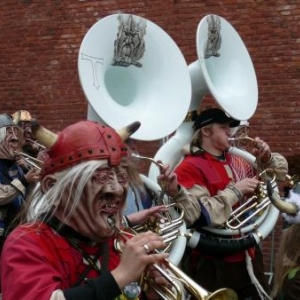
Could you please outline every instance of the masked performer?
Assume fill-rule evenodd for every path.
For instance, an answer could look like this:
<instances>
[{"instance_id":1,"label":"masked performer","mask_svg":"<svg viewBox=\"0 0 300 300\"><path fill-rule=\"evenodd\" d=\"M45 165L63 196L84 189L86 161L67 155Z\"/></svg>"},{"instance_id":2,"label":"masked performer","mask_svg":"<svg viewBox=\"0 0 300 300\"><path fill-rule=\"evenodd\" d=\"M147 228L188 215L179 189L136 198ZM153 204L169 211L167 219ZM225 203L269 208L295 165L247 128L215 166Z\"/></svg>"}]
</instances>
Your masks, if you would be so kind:
<instances>
[{"instance_id":1,"label":"masked performer","mask_svg":"<svg viewBox=\"0 0 300 300\"><path fill-rule=\"evenodd\" d=\"M31 122L33 119L31 115L28 111L24 110L19 110L12 114L12 118L18 120L18 126L20 126L23 130L24 140L23 151L27 153L31 156L35 157L38 155L39 151L46 149L41 145L33 138L32 133L31 126Z\"/></svg>"},{"instance_id":2,"label":"masked performer","mask_svg":"<svg viewBox=\"0 0 300 300\"><path fill-rule=\"evenodd\" d=\"M23 204L28 192L31 183L37 182L39 178L39 170L33 169L25 175L16 161L16 154L22 150L23 141L22 130L14 123L12 118L7 114L1 114L0 117L0 232L1 250L4 241L9 230L9 226L20 209Z\"/></svg>"},{"instance_id":3,"label":"masked performer","mask_svg":"<svg viewBox=\"0 0 300 300\"><path fill-rule=\"evenodd\" d=\"M138 298L139 290L135 282L139 279L146 266L164 261L168 253L153 253L154 249L160 249L166 247L161 237L152 232L141 233L129 239L122 248L122 256L114 249L115 227L111 227L111 223L120 228L123 219L121 214L125 204L127 191L131 178L131 165L128 159L127 147L122 140L129 136L127 130L116 131L99 123L88 121L82 121L69 126L56 135L40 126L36 126L36 138L49 149L44 156L44 163L41 173L41 180L33 192L30 204L24 211L20 223L8 237L5 243L1 260L1 283L3 299L9 300L18 299L29 300L33 299L46 300L70 300L85 299L89 300ZM149 290L144 296L150 299L158 296Z\"/></svg>"}]
</instances>

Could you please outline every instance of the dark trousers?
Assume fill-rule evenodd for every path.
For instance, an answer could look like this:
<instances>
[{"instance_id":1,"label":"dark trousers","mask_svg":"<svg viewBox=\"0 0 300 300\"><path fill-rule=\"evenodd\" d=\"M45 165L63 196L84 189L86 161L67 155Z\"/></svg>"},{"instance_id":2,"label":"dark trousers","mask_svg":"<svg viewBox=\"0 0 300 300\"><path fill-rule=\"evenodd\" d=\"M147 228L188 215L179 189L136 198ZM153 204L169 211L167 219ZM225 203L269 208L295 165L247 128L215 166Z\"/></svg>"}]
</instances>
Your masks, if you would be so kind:
<instances>
[{"instance_id":1,"label":"dark trousers","mask_svg":"<svg viewBox=\"0 0 300 300\"><path fill-rule=\"evenodd\" d=\"M230 288L236 292L239 300L261 300L256 288L252 282L247 270L246 263L245 261L237 262L226 262L220 258L209 258L193 253L191 249L187 249L182 261L181 269L203 288L209 292L215 292L221 288ZM264 273L263 260L261 251L259 247L257 247L255 253L255 257L252 261L255 276L268 295L270 292L270 288Z\"/></svg>"}]
</instances>

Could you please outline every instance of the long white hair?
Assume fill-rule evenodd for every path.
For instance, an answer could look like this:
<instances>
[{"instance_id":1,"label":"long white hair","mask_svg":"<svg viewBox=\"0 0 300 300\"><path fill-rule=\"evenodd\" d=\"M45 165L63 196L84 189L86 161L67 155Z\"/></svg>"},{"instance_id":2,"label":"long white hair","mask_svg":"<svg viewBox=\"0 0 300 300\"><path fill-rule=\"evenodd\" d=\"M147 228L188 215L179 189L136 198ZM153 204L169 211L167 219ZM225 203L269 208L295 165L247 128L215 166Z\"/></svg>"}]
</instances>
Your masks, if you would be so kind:
<instances>
[{"instance_id":1,"label":"long white hair","mask_svg":"<svg viewBox=\"0 0 300 300\"><path fill-rule=\"evenodd\" d=\"M72 214L79 202L84 188L87 182L92 176L97 169L108 162L105 160L92 160L83 162L68 169L54 174L56 182L49 190L44 193L41 188L41 184L39 182L33 191L31 197L31 201L26 214L26 218L27 222L34 222L44 217L46 213L51 212L53 216L62 200L62 196L68 194L66 206L69 209L63 213L67 220Z\"/></svg>"}]
</instances>

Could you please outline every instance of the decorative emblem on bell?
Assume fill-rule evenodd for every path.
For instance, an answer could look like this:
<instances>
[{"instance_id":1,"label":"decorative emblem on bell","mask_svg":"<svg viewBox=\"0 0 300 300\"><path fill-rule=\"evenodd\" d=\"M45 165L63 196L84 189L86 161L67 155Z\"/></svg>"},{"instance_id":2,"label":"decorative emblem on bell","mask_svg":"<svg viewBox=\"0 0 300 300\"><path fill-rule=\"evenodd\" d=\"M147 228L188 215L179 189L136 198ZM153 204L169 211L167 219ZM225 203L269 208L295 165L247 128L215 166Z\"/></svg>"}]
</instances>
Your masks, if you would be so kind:
<instances>
[{"instance_id":1,"label":"decorative emblem on bell","mask_svg":"<svg viewBox=\"0 0 300 300\"><path fill-rule=\"evenodd\" d=\"M137 67L141 67L143 65L138 61L143 57L145 50L145 45L144 36L146 33L146 23L145 19L140 19L138 24L131 14L128 16L120 15L118 16L119 24L117 38L114 43L114 60L113 65L122 66L126 67L132 65Z\"/></svg>"},{"instance_id":2,"label":"decorative emblem on bell","mask_svg":"<svg viewBox=\"0 0 300 300\"><path fill-rule=\"evenodd\" d=\"M219 16L214 15L210 15L207 19L208 27L208 37L206 45L205 53L205 57L206 59L212 56L219 57L220 55L221 54L217 52L220 50L222 39L220 31L221 29L221 21Z\"/></svg>"}]
</instances>

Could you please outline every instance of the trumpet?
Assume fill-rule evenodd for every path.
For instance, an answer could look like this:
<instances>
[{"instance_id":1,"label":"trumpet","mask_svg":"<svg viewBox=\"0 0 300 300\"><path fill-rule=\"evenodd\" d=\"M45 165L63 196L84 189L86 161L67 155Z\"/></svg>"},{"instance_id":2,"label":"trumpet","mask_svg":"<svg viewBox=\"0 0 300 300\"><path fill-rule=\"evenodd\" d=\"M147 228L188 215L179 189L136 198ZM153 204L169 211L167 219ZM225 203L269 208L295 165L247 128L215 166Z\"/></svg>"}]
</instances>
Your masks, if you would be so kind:
<instances>
[{"instance_id":1,"label":"trumpet","mask_svg":"<svg viewBox=\"0 0 300 300\"><path fill-rule=\"evenodd\" d=\"M15 152L15 155L20 157L24 159L27 164L29 165L29 169L34 168L38 170L41 170L43 165L43 161L40 160L31 156L26 153L22 152Z\"/></svg>"},{"instance_id":2,"label":"trumpet","mask_svg":"<svg viewBox=\"0 0 300 300\"><path fill-rule=\"evenodd\" d=\"M147 271L142 276L140 284L143 289L149 286L164 300L182 300L184 293L182 286L197 299L202 300L238 300L237 294L233 290L225 288L220 289L212 293L206 290L200 286L176 266L167 259L165 259L164 264L166 265L166 269L161 268L159 265L155 264L152 265L154 269L160 273L167 281L171 286L171 288L165 285L158 285L149 275ZM136 235L138 233L130 227L129 229L129 233L121 230L115 226L115 222L112 218L108 218L107 222L114 230L117 234L119 238L115 241L115 245L116 249L119 253L122 253L121 239L125 241L129 239L128 234L132 236ZM155 249L154 253L159 253L159 251Z\"/></svg>"}]
</instances>

